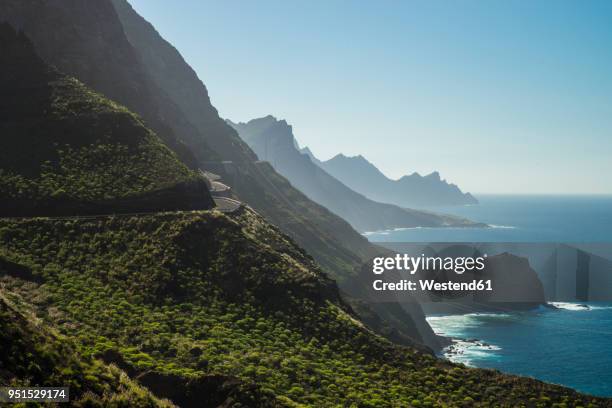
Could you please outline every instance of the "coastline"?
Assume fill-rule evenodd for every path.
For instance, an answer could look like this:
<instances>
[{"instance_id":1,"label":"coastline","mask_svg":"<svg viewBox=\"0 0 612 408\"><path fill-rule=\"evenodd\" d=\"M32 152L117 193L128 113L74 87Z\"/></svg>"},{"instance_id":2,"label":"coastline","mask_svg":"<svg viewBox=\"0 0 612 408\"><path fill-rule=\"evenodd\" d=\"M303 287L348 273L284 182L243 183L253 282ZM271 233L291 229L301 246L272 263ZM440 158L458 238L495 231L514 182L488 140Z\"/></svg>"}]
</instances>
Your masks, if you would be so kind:
<instances>
[{"instance_id":1,"label":"coastline","mask_svg":"<svg viewBox=\"0 0 612 408\"><path fill-rule=\"evenodd\" d=\"M474 229L478 229L478 230L491 228L512 229L516 227L510 226L500 226L483 223L469 221L473 224L456 224L458 225L451 224L436 226L427 226L405 227L399 227L388 229L379 230L373 231L368 231L360 232L360 234L366 237L373 235L388 235L394 232L414 230L441 230L445 229L450 230L458 229L459 230Z\"/></svg>"},{"instance_id":2,"label":"coastline","mask_svg":"<svg viewBox=\"0 0 612 408\"><path fill-rule=\"evenodd\" d=\"M553 382L583 392L603 397L612 397L612 383L607 380L611 377L605 360L600 356L609 354L605 322L612 320L612 302L547 302L540 307L527 311L491 312L481 312L461 314L428 315L426 319L436 335L449 339L449 343L436 353L437 357L470 367L493 369L508 374L526 376L547 382Z\"/></svg>"}]
</instances>

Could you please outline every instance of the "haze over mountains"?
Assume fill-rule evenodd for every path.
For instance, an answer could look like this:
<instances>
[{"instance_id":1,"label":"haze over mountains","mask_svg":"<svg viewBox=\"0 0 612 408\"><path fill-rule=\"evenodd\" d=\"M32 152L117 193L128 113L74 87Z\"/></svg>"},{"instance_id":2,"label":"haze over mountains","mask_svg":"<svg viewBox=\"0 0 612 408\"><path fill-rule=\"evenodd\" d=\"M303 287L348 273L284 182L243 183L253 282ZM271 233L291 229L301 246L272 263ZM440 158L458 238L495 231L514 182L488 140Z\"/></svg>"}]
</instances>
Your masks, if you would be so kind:
<instances>
[{"instance_id":1,"label":"haze over mountains","mask_svg":"<svg viewBox=\"0 0 612 408\"><path fill-rule=\"evenodd\" d=\"M251 120L247 123L236 123L226 120L253 150L260 159L268 162L297 188L311 199L327 208L347 221L358 231L370 231L397 228L423 226L429 227L452 226L471 226L476 225L463 219L404 208L371 200L354 191L319 167L305 154L300 152L291 127L285 120L277 120L273 115Z\"/></svg>"},{"instance_id":2,"label":"haze over mountains","mask_svg":"<svg viewBox=\"0 0 612 408\"><path fill-rule=\"evenodd\" d=\"M319 166L354 190L374 200L392 203L400 206L417 207L447 206L456 205L476 204L479 202L469 193L464 193L455 185L442 180L438 171L422 177L417 172L403 176L397 180L390 179L364 157L360 155L351 157L340 154L326 161L318 161L309 150L304 150Z\"/></svg>"}]
</instances>

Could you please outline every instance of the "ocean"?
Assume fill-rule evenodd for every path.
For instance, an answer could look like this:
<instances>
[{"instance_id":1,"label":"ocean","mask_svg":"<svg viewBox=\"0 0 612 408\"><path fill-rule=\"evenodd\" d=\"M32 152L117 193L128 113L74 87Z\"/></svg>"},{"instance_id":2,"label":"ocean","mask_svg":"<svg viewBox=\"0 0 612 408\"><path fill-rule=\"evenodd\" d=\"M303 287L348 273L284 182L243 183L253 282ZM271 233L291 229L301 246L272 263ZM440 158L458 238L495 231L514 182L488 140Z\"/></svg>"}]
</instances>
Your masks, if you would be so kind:
<instances>
[{"instance_id":1,"label":"ocean","mask_svg":"<svg viewBox=\"0 0 612 408\"><path fill-rule=\"evenodd\" d=\"M435 332L453 338L453 344L440 354L447 359L476 367L497 369L503 372L533 377L541 380L566 386L591 394L612 397L612 303L586 303L567 302L555 303L556 309L542 307L537 310L523 312L481 313L448 316L430 315L427 319ZM364 233L372 242L443 242L612 243L612 196L497 196L478 196L480 205L429 209L436 212L452 214L489 224L492 228L416 228Z\"/></svg>"},{"instance_id":2,"label":"ocean","mask_svg":"<svg viewBox=\"0 0 612 408\"><path fill-rule=\"evenodd\" d=\"M612 304L608 303L561 303L556 311L543 307L536 311L505 313L476 313L465 315L443 316L428 316L428 321L436 333L454 338L453 344L441 354L449 360L476 367L497 369L503 372L533 377L548 382L564 385L589 394L612 397L612 347Z\"/></svg>"},{"instance_id":3,"label":"ocean","mask_svg":"<svg viewBox=\"0 0 612 408\"><path fill-rule=\"evenodd\" d=\"M371 242L552 242L556 243L599 242L612 243L612 196L562 196L484 195L477 197L479 204L471 206L439 207L425 209L435 212L451 214L467 218L471 220L488 224L492 228L411 228L365 233Z\"/></svg>"}]
</instances>

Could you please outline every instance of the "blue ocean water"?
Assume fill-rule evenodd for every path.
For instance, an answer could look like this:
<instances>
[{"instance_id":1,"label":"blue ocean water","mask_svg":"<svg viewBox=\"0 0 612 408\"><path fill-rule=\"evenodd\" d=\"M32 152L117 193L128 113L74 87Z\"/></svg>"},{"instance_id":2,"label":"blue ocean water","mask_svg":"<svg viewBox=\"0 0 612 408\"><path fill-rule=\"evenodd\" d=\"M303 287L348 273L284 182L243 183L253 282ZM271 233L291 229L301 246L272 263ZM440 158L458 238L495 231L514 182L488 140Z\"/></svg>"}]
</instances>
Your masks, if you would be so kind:
<instances>
[{"instance_id":1,"label":"blue ocean water","mask_svg":"<svg viewBox=\"0 0 612 408\"><path fill-rule=\"evenodd\" d=\"M484 222L493 228L415 228L367 233L368 239L374 242L571 242L612 242L612 196L565 196L483 195L477 197L480 204L471 206L440 207L430 208L431 211L461 216L477 222Z\"/></svg>"},{"instance_id":2,"label":"blue ocean water","mask_svg":"<svg viewBox=\"0 0 612 408\"><path fill-rule=\"evenodd\" d=\"M586 308L574 303L562 303L557 310L545 308L530 312L482 313L447 316L428 316L428 321L436 332L454 338L454 344L443 352L446 358L477 367L494 368L504 372L534 377L545 381L564 385L591 394L612 397L612 304L591 304ZM365 234L372 242L522 242L577 243L612 243L612 196L501 196L478 196L480 205L429 209L438 212L452 214L488 224L493 228L419 228L377 232Z\"/></svg>"},{"instance_id":3,"label":"blue ocean water","mask_svg":"<svg viewBox=\"0 0 612 408\"><path fill-rule=\"evenodd\" d=\"M612 336L612 304L589 304L589 309L570 303L563 303L558 310L542 308L536 311L493 314L487 313L447 316L429 316L428 321L436 333L455 338L453 346L444 351L444 356L450 360L477 367L498 369L503 372L533 377L545 381L570 387L586 393L601 396L612 396L612 347L610 340Z\"/></svg>"}]
</instances>

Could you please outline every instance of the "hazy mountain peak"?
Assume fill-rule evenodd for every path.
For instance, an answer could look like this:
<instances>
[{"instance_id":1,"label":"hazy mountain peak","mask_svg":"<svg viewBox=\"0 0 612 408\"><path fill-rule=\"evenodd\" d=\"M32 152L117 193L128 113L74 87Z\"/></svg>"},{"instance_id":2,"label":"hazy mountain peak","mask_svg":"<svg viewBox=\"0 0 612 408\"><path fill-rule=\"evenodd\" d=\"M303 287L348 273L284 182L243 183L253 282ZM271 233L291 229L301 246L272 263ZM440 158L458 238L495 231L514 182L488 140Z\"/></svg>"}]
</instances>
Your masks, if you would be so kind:
<instances>
[{"instance_id":1,"label":"hazy mountain peak","mask_svg":"<svg viewBox=\"0 0 612 408\"><path fill-rule=\"evenodd\" d=\"M423 213L371 200L347 186L324 170L308 148L299 149L293 135L291 126L282 121L267 116L244 123L234 124L228 121L256 153L261 160L267 161L279 172L289 179L291 183L312 199L343 217L359 230L366 231L400 227L423 226L436 226L443 222L438 216ZM379 171L361 155L349 157L340 153L328 162L340 162L351 168L351 173L359 175ZM294 145L288 142L294 140ZM379 173L379 177L386 177Z\"/></svg>"},{"instance_id":2,"label":"hazy mountain peak","mask_svg":"<svg viewBox=\"0 0 612 408\"><path fill-rule=\"evenodd\" d=\"M308 147L304 146L306 147L301 148L300 151L301 154L304 155L308 156L312 162L318 165L320 162Z\"/></svg>"},{"instance_id":3,"label":"hazy mountain peak","mask_svg":"<svg viewBox=\"0 0 612 408\"><path fill-rule=\"evenodd\" d=\"M365 162L369 163L369 161L363 156L361 154L353 156L346 155L343 153L338 153L333 157L329 160L339 159L337 160L348 160L358 162Z\"/></svg>"},{"instance_id":4,"label":"hazy mountain peak","mask_svg":"<svg viewBox=\"0 0 612 408\"><path fill-rule=\"evenodd\" d=\"M240 122L236 123L226 118L226 123L239 132L241 138L251 146L258 143L263 143L267 144L274 143L278 143L286 146L286 148L293 148L299 151L299 146L293 135L293 131L292 126L288 124L286 120L282 119L280 120L272 115L267 115L263 117L252 119L247 122ZM267 153L269 149L264 149L264 151L256 152L261 160L271 161Z\"/></svg>"},{"instance_id":5,"label":"hazy mountain peak","mask_svg":"<svg viewBox=\"0 0 612 408\"><path fill-rule=\"evenodd\" d=\"M323 169L354 190L372 199L383 202L388 202L405 207L420 206L452 205L473 204L477 203L476 199L468 193L464 194L457 186L442 179L439 172L435 171L425 176L421 176L418 172L414 172L409 175L405 175L397 180L393 180L384 175L377 167L361 155L348 157L343 154L338 154L331 159L319 164Z\"/></svg>"},{"instance_id":6,"label":"hazy mountain peak","mask_svg":"<svg viewBox=\"0 0 612 408\"><path fill-rule=\"evenodd\" d=\"M311 150L306 146L302 148L301 147L300 152L303 154L305 154L312 158L314 158L315 157Z\"/></svg>"},{"instance_id":7,"label":"hazy mountain peak","mask_svg":"<svg viewBox=\"0 0 612 408\"><path fill-rule=\"evenodd\" d=\"M432 179L440 181L441 180L440 175L438 171L433 171L433 172L425 176L425 178Z\"/></svg>"},{"instance_id":8,"label":"hazy mountain peak","mask_svg":"<svg viewBox=\"0 0 612 408\"><path fill-rule=\"evenodd\" d=\"M351 156L347 156L341 153L324 162L326 166L337 168L344 166L346 166L348 171L353 172L358 175L370 173L376 173L378 177L387 178L384 174L362 155Z\"/></svg>"}]
</instances>

